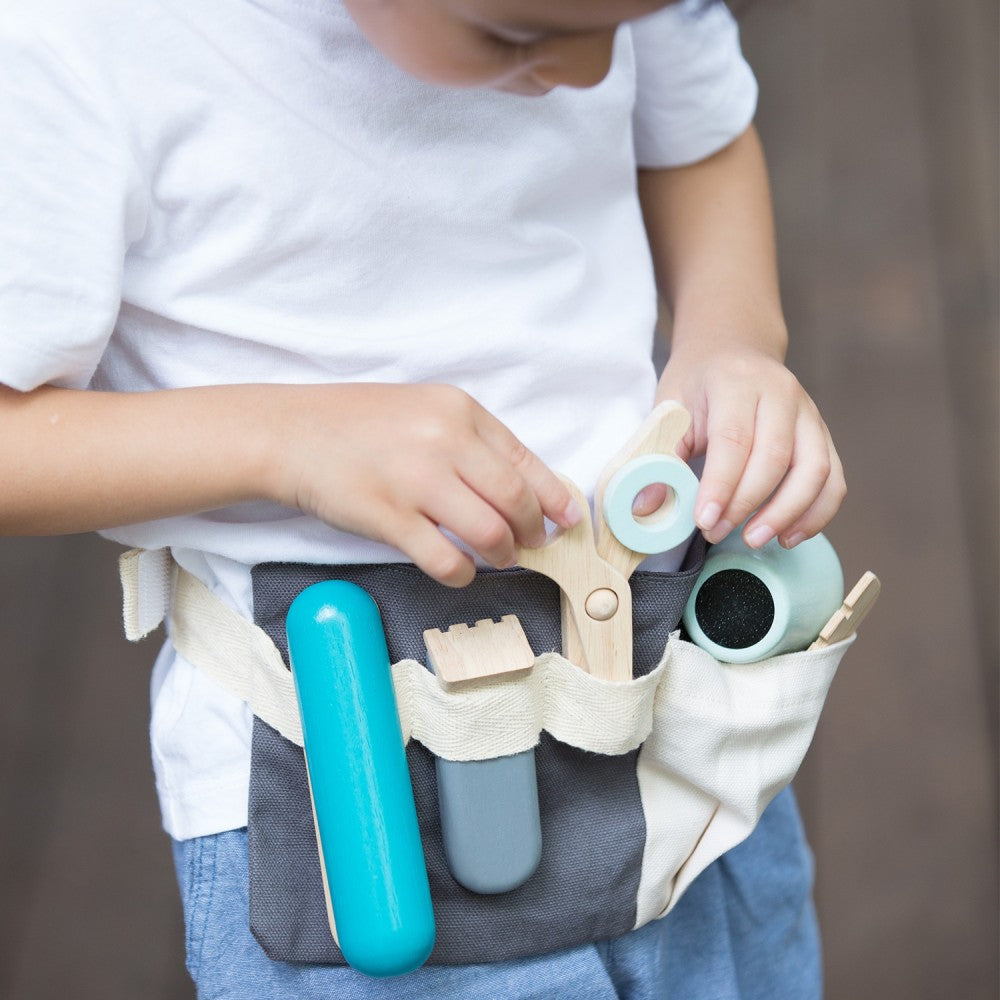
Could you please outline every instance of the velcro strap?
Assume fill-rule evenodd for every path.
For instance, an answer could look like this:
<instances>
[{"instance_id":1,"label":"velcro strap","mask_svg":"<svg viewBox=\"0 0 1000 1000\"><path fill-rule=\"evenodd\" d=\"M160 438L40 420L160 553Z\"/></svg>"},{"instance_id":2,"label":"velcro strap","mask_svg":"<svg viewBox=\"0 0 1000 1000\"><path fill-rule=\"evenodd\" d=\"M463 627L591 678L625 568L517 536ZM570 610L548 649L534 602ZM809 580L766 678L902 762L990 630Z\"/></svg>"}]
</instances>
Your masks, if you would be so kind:
<instances>
[{"instance_id":1,"label":"velcro strap","mask_svg":"<svg viewBox=\"0 0 1000 1000\"><path fill-rule=\"evenodd\" d=\"M173 573L175 564L168 549L146 550L135 548L119 557L119 570L123 596L123 618L126 637L130 641L139 641L161 625L169 609L173 584Z\"/></svg>"}]
</instances>

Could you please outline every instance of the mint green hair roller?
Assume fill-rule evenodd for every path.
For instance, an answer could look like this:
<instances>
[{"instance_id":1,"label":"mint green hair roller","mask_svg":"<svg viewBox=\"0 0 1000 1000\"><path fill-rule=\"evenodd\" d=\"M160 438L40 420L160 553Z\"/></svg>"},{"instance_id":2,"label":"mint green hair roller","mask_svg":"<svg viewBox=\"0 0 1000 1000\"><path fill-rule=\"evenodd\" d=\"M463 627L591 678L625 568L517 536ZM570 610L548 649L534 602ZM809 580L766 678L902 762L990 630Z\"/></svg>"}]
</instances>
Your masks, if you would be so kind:
<instances>
[{"instance_id":1,"label":"mint green hair roller","mask_svg":"<svg viewBox=\"0 0 1000 1000\"><path fill-rule=\"evenodd\" d=\"M695 529L693 512L698 486L698 479L688 465L677 456L662 454L645 454L629 460L612 476L604 493L603 514L607 526L622 545L637 553L650 554L668 551L686 540ZM645 487L663 483L668 489L668 495L660 509L650 515L636 516L632 509L635 498Z\"/></svg>"}]
</instances>

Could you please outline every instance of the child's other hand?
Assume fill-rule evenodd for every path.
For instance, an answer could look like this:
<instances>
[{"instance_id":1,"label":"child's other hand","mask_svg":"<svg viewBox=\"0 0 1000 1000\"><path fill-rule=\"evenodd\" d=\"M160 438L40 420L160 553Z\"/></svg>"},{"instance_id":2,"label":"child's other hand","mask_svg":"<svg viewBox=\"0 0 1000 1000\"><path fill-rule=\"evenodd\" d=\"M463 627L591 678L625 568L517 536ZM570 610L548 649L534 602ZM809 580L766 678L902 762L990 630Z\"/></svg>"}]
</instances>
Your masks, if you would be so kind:
<instances>
[{"instance_id":1,"label":"child's other hand","mask_svg":"<svg viewBox=\"0 0 1000 1000\"><path fill-rule=\"evenodd\" d=\"M846 494L843 469L829 432L813 401L788 369L772 355L749 348L723 352L679 352L669 361L658 387L657 400L672 399L681 402L692 414L692 425L680 449L683 458L705 454L705 465L695 507L696 522L710 542L718 542L757 510L744 529L743 538L752 547L760 547L776 535L783 546L790 548L821 531L837 512Z\"/></svg>"},{"instance_id":2,"label":"child's other hand","mask_svg":"<svg viewBox=\"0 0 1000 1000\"><path fill-rule=\"evenodd\" d=\"M513 565L518 545L537 546L545 541L544 516L567 528L581 517L563 483L498 420L462 390L446 385L349 384L345 385L288 387L288 406L278 418L283 444L274 492L281 502L293 505L336 527L400 548L423 571L447 586L468 584L475 575L474 561L439 529L446 529L494 567Z\"/></svg>"}]
</instances>

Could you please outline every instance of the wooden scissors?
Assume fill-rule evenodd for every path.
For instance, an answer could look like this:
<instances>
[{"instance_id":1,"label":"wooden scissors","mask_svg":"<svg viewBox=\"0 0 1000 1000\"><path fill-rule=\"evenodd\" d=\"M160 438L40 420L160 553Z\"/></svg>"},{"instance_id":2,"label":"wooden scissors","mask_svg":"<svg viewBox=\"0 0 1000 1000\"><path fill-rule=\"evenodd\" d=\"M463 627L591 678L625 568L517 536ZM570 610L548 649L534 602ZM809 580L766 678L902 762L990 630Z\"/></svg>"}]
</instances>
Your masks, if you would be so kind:
<instances>
[{"instance_id":1,"label":"wooden scissors","mask_svg":"<svg viewBox=\"0 0 1000 1000\"><path fill-rule=\"evenodd\" d=\"M670 401L658 405L603 471L595 491L595 526L587 514L590 506L577 485L562 477L584 515L571 530L557 529L541 548L519 548L519 563L554 580L560 586L563 656L598 678L617 681L632 679L632 600L628 579L645 556L671 549L689 537L694 529L693 509L699 481L675 450L690 425L691 417L681 405ZM644 487L660 482L668 487L667 499L658 511L643 518L632 514L633 500Z\"/></svg>"}]
</instances>

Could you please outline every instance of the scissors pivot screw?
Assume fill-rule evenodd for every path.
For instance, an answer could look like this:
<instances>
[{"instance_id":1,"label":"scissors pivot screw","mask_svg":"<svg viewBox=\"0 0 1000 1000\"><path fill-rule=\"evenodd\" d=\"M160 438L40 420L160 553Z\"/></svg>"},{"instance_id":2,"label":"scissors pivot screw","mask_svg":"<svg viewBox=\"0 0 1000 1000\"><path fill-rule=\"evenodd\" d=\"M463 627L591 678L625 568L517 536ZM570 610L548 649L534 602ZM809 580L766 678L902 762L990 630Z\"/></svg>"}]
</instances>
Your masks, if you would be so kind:
<instances>
[{"instance_id":1,"label":"scissors pivot screw","mask_svg":"<svg viewBox=\"0 0 1000 1000\"><path fill-rule=\"evenodd\" d=\"M585 602L585 610L589 617L598 621L607 621L615 615L619 607L619 599L616 593L608 588L600 588L590 593Z\"/></svg>"}]
</instances>

